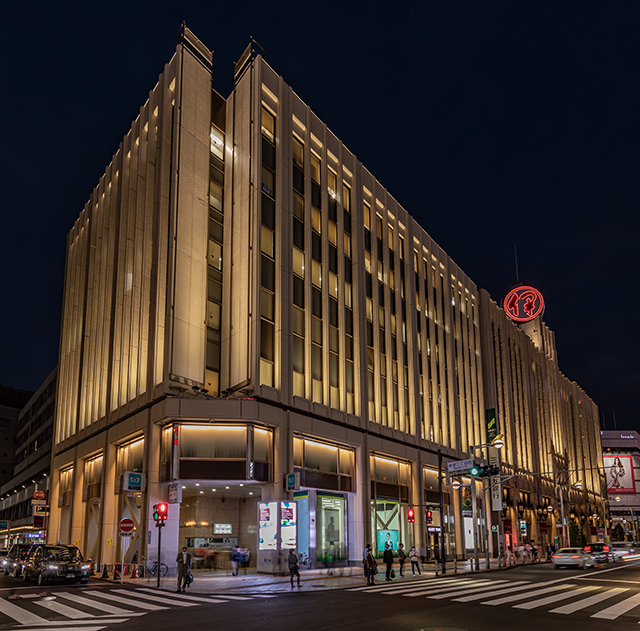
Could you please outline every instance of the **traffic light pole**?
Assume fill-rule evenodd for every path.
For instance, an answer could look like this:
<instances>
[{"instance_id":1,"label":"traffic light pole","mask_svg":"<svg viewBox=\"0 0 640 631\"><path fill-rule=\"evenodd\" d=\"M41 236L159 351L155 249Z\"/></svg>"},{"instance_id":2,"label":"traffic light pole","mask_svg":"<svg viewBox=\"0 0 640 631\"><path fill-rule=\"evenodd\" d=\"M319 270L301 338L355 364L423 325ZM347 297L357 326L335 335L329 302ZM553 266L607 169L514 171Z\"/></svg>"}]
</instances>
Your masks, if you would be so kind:
<instances>
[{"instance_id":1,"label":"traffic light pole","mask_svg":"<svg viewBox=\"0 0 640 631\"><path fill-rule=\"evenodd\" d=\"M158 521L156 525L158 529L158 551L157 574L157 588L160 588L161 564L161 538L162 528L164 524Z\"/></svg>"},{"instance_id":2,"label":"traffic light pole","mask_svg":"<svg viewBox=\"0 0 640 631\"><path fill-rule=\"evenodd\" d=\"M440 559L442 571L442 574L446 574L445 544L444 535L444 498L442 474L442 453L440 447L437 452L438 458L439 506L440 518Z\"/></svg>"}]
</instances>

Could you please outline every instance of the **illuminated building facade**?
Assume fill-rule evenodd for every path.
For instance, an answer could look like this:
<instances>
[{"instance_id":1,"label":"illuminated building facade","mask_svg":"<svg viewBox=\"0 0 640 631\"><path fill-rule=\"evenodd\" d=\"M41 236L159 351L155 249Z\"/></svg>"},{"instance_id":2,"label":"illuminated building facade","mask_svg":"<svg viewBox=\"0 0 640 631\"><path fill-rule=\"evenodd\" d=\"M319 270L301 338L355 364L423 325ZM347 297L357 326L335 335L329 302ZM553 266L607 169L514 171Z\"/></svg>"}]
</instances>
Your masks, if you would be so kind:
<instances>
[{"instance_id":1,"label":"illuminated building facade","mask_svg":"<svg viewBox=\"0 0 640 631\"><path fill-rule=\"evenodd\" d=\"M126 560L156 549L151 507L160 500L169 500L169 517L162 538L167 563L184 544L207 566L209 552L218 548L217 563L225 563L232 544L267 552L268 511L258 503L297 500L297 549L314 564L358 559L367 540L380 548L387 539L433 552L443 527L447 555L465 555L466 538L460 497L447 486L443 519L436 513L430 532L420 508L414 524L407 521L407 509L438 501L437 450L449 461L465 457L470 446L486 442L480 323L480 294L478 288L250 46L236 65L234 90L226 99L212 90L212 53L184 26L177 49L68 236L52 490L52 538L75 542L100 564L120 560L118 523L124 516L134 520L137 534L127 543ZM287 473L299 480L299 488L285 490Z\"/></svg>"}]
</instances>

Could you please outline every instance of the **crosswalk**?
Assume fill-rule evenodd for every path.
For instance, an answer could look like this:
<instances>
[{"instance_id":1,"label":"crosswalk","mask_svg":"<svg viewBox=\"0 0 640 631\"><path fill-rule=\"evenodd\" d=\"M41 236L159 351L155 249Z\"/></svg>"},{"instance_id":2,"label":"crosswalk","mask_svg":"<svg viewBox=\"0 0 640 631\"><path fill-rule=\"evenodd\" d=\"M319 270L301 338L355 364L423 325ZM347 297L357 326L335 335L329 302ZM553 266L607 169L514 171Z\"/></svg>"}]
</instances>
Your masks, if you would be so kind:
<instances>
[{"instance_id":1,"label":"crosswalk","mask_svg":"<svg viewBox=\"0 0 640 631\"><path fill-rule=\"evenodd\" d=\"M632 613L640 623L640 592L628 587L611 587L604 585L588 585L565 579L536 582L521 580L514 581L505 579L475 578L467 576L463 577L415 580L407 583L397 582L389 584L350 588L346 591L432 600L448 599L454 602L465 603L474 602L488 606L509 606L515 609L527 611L536 610L562 615L579 614L598 619L614 620L625 614Z\"/></svg>"},{"instance_id":2,"label":"crosswalk","mask_svg":"<svg viewBox=\"0 0 640 631\"><path fill-rule=\"evenodd\" d=\"M238 596L219 595L214 596L163 592L150 588L141 588L136 589L112 588L87 588L74 591L56 591L49 594L24 592L19 598L11 599L0 597L0 625L25 631L41 631L46 627L47 631L77 631L100 631L133 618L159 611L195 607L204 605L228 603L274 596L257 594Z\"/></svg>"}]
</instances>

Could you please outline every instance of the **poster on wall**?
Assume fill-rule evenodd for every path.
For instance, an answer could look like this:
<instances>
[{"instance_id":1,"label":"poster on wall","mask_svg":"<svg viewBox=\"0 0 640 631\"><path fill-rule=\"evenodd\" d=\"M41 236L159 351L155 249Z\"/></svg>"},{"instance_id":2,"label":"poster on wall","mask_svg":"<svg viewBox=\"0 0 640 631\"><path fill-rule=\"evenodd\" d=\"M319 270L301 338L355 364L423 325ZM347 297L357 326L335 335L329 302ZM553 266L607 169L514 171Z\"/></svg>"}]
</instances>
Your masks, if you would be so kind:
<instances>
[{"instance_id":1,"label":"poster on wall","mask_svg":"<svg viewBox=\"0 0 640 631\"><path fill-rule=\"evenodd\" d=\"M295 549L297 546L297 506L296 502L291 502L281 501L281 549Z\"/></svg>"},{"instance_id":2,"label":"poster on wall","mask_svg":"<svg viewBox=\"0 0 640 631\"><path fill-rule=\"evenodd\" d=\"M614 495L621 493L636 493L632 458L630 455L625 455L603 454L604 466L608 493Z\"/></svg>"},{"instance_id":3,"label":"poster on wall","mask_svg":"<svg viewBox=\"0 0 640 631\"><path fill-rule=\"evenodd\" d=\"M277 550L277 502L260 502L258 504L259 542L259 550Z\"/></svg>"},{"instance_id":4,"label":"poster on wall","mask_svg":"<svg viewBox=\"0 0 640 631\"><path fill-rule=\"evenodd\" d=\"M394 550L398 549L399 534L399 530L378 530L378 551L384 551L386 544L389 544L390 549Z\"/></svg>"}]
</instances>

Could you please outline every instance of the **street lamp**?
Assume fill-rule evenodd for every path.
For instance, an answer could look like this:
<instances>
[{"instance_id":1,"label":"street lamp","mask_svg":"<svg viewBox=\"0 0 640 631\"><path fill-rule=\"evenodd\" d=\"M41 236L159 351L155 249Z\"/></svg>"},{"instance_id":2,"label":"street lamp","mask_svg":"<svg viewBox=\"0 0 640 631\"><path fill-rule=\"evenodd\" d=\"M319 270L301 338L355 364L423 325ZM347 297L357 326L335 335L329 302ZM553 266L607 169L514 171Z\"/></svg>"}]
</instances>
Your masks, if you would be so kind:
<instances>
[{"instance_id":1,"label":"street lamp","mask_svg":"<svg viewBox=\"0 0 640 631\"><path fill-rule=\"evenodd\" d=\"M477 519L477 506L475 481L473 477L471 481L472 501L472 515L474 543L474 560L475 570L479 571ZM483 516L484 524L485 528L484 532L486 564L488 569L490 563L488 541L488 529L485 490L484 478L482 479L483 489ZM474 450L489 447L494 447L499 450L504 446L504 434L497 434L490 442L477 445L469 445L469 452L473 455ZM481 454L481 466L485 465L484 456L484 451Z\"/></svg>"}]
</instances>

